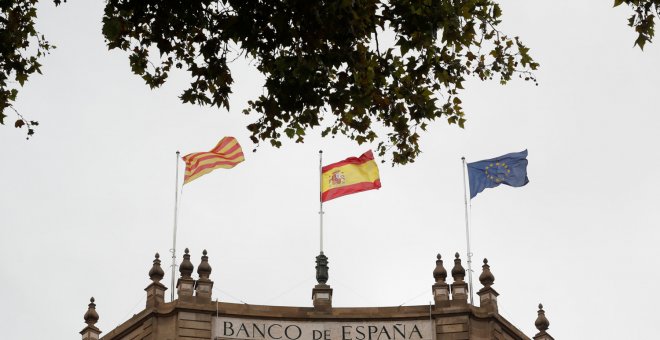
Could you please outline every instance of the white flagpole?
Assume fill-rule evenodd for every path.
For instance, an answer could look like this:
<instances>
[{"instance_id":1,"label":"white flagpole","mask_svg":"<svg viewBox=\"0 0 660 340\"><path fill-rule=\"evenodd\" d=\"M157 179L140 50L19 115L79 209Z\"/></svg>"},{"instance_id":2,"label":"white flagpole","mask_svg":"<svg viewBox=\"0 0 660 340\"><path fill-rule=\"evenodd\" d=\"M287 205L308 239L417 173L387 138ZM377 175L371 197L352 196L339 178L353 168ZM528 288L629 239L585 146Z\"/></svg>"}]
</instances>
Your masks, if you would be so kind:
<instances>
[{"instance_id":1,"label":"white flagpole","mask_svg":"<svg viewBox=\"0 0 660 340\"><path fill-rule=\"evenodd\" d=\"M320 208L319 212L320 218L320 253L322 256L323 252L323 213L324 215L323 208L323 203L321 195L322 193L322 180L323 182L322 175L322 150L320 150L319 153L319 172L320 178L319 182L320 186L319 190Z\"/></svg>"},{"instance_id":2,"label":"white flagpole","mask_svg":"<svg viewBox=\"0 0 660 340\"><path fill-rule=\"evenodd\" d=\"M176 150L176 168L175 191L175 197L174 216L173 239L173 246L171 250L172 255L171 276L171 301L174 301L175 295L175 290L176 264L176 240L177 230L178 208L178 191L179 163L179 158L180 152Z\"/></svg>"},{"instance_id":3,"label":"white flagpole","mask_svg":"<svg viewBox=\"0 0 660 340\"><path fill-rule=\"evenodd\" d=\"M468 215L468 201L467 190L466 167L467 167L465 157L462 157L463 176L464 192L465 216L466 233L467 245L467 256L469 289L470 295L470 304L474 306L473 297L473 291L472 268L471 266L472 262L472 255L470 247L470 229Z\"/></svg>"}]
</instances>

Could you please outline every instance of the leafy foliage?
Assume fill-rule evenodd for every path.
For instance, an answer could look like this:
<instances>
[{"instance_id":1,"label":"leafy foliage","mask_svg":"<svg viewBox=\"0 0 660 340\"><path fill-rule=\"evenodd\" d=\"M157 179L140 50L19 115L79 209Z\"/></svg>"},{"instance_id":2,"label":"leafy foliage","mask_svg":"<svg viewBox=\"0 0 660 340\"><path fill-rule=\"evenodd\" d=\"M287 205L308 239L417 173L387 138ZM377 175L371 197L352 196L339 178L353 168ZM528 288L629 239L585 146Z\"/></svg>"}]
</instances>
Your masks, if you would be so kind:
<instances>
[{"instance_id":1,"label":"leafy foliage","mask_svg":"<svg viewBox=\"0 0 660 340\"><path fill-rule=\"evenodd\" d=\"M39 122L27 120L13 107L13 103L16 99L18 92L18 86L22 87L32 74L37 73L41 74L41 65L40 60L55 47L47 42L42 34L36 31L34 25L37 14L36 9L37 0L0 0L0 7L1 12L0 17L0 124L5 124L7 110L12 110L18 118L13 125L17 128L27 127L27 138L34 134L34 128ZM55 0L56 5L60 4L61 0Z\"/></svg>"},{"instance_id":2,"label":"leafy foliage","mask_svg":"<svg viewBox=\"0 0 660 340\"><path fill-rule=\"evenodd\" d=\"M109 0L105 9L103 32L109 48L130 51L129 61L133 72L141 76L150 87L159 87L165 82L172 67L186 69L192 78L190 85L179 97L185 102L228 108L233 78L229 65L237 57L249 57L265 78L263 94L249 102L245 114L256 114L256 121L248 126L253 142L267 141L278 148L284 135L301 143L309 129L321 126L323 135L344 134L359 143L378 141L378 154L383 155L392 148L393 163L403 164L413 161L419 153L419 132L426 129L429 123L440 118L463 127L465 116L459 94L467 77L472 76L485 80L494 78L503 84L515 76L534 81L531 71L538 67L521 41L503 34L497 29L502 12L498 3L490 0L363 0L309 1L305 0L253 1L232 0L212 1ZM381 48L378 34L394 33L395 42ZM379 135L377 126L383 126L385 135Z\"/></svg>"},{"instance_id":3,"label":"leafy foliage","mask_svg":"<svg viewBox=\"0 0 660 340\"><path fill-rule=\"evenodd\" d=\"M624 3L633 9L634 14L629 17L628 21L628 25L635 28L635 32L639 33L634 45L638 45L642 50L647 42L651 42L654 35L655 18L660 16L660 0L614 0L614 6L616 7Z\"/></svg>"},{"instance_id":4,"label":"leafy foliage","mask_svg":"<svg viewBox=\"0 0 660 340\"><path fill-rule=\"evenodd\" d=\"M244 113L255 115L255 122L248 126L254 142L266 141L279 148L283 136L302 142L310 129L320 127L324 136L345 135L359 143L378 142L378 151L381 156L391 151L394 164L412 162L419 153L419 133L439 118L463 128L466 121L459 95L467 78L471 76L483 80L495 79L504 85L515 76L536 82L532 73L538 66L520 40L499 32L502 10L495 0L283 0L277 1L199 0L185 1L163 0L107 0L103 22L103 33L109 48L130 51L129 61L132 71L141 76L152 89L163 85L173 67L186 70L193 80L180 96L183 102L228 108L233 80L230 65L235 58L247 57L265 77L262 94L250 102ZM9 110L16 115L15 128L26 127L29 139L38 123L24 118L13 106L19 90L32 74L41 72L41 59L54 48L34 27L37 0L0 0L0 124L4 124ZM615 7L626 3L634 12L627 23L639 33L634 43L641 48L654 37L654 19L660 15L660 0L614 0ZM63 0L52 0L58 6Z\"/></svg>"}]
</instances>

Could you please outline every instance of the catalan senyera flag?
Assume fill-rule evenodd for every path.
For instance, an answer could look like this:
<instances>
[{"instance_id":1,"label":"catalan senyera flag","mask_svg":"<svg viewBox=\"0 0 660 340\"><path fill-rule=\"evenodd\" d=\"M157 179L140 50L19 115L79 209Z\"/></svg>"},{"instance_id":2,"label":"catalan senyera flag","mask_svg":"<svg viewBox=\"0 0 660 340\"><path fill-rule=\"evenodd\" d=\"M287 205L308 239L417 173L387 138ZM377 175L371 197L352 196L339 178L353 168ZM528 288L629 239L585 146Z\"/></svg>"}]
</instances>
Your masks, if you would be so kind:
<instances>
[{"instance_id":1,"label":"catalan senyera flag","mask_svg":"<svg viewBox=\"0 0 660 340\"><path fill-rule=\"evenodd\" d=\"M208 152L191 153L183 157L186 165L184 185L216 169L221 168L227 169L232 168L244 160L244 155L241 147L237 140L233 137L223 137L213 149Z\"/></svg>"},{"instance_id":2,"label":"catalan senyera flag","mask_svg":"<svg viewBox=\"0 0 660 340\"><path fill-rule=\"evenodd\" d=\"M324 202L335 198L368 190L375 189L379 189L381 185L378 168L371 150L370 150L357 157L350 157L342 161L322 167L321 184L321 201Z\"/></svg>"}]
</instances>

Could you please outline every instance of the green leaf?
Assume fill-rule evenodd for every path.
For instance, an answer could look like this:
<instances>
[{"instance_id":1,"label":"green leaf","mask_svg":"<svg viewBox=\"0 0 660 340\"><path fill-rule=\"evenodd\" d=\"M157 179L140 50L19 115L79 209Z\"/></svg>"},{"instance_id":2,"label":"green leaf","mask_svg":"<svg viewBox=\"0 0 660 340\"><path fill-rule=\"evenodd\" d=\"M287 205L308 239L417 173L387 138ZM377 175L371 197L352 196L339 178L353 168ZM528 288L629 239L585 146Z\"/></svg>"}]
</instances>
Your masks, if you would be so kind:
<instances>
[{"instance_id":1,"label":"green leaf","mask_svg":"<svg viewBox=\"0 0 660 340\"><path fill-rule=\"evenodd\" d=\"M154 0L129 1L107 0L104 13L103 32L108 48L127 50L130 68L153 88L164 84L171 65L187 73L191 83L179 98L184 102L228 108L233 83L229 62L241 56L249 56L254 66L263 76L263 86L241 112L254 117L247 127L254 143L267 142L276 147L282 146L281 138L287 137L301 143L305 134L319 126L322 136L329 137L341 134L357 143L377 142L380 156L389 153L394 164L409 164L419 155L421 138L417 133L438 118L445 117L450 124L464 125L462 102L458 97L469 76L506 82L515 74L523 74L534 80L531 73L537 66L527 48L517 39L510 39L499 29L502 8L494 1L384 1L325 1L309 2L309 6L297 6L291 1L222 1L225 5L207 1L178 2ZM376 33L390 29L396 43L381 51Z\"/></svg>"},{"instance_id":2,"label":"green leaf","mask_svg":"<svg viewBox=\"0 0 660 340\"><path fill-rule=\"evenodd\" d=\"M21 86L23 86L25 82L28 78L28 74L24 73L17 73L15 77L16 81L18 81Z\"/></svg>"},{"instance_id":3,"label":"green leaf","mask_svg":"<svg viewBox=\"0 0 660 340\"><path fill-rule=\"evenodd\" d=\"M642 51L643 49L645 44L647 40L648 39L641 34L640 34L636 40L635 43L635 45L639 46Z\"/></svg>"},{"instance_id":4,"label":"green leaf","mask_svg":"<svg viewBox=\"0 0 660 340\"><path fill-rule=\"evenodd\" d=\"M121 33L121 21L116 18L104 18L103 23L102 29L102 33L108 41L113 41L118 39Z\"/></svg>"},{"instance_id":5,"label":"green leaf","mask_svg":"<svg viewBox=\"0 0 660 340\"><path fill-rule=\"evenodd\" d=\"M498 4L494 4L493 7L493 18L497 18L501 17L502 13L502 11L499 5Z\"/></svg>"}]
</instances>

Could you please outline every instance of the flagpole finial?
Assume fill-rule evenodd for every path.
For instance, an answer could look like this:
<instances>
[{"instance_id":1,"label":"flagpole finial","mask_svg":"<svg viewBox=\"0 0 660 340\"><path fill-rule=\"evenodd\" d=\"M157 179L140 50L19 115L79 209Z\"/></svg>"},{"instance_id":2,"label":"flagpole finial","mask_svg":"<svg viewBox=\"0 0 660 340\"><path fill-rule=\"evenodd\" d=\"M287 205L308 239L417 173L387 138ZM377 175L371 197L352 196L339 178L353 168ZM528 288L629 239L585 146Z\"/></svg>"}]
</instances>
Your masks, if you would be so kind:
<instances>
[{"instance_id":1,"label":"flagpole finial","mask_svg":"<svg viewBox=\"0 0 660 340\"><path fill-rule=\"evenodd\" d=\"M326 284L327 281L329 277L328 272L328 258L321 252L319 256L316 257L316 277L318 284Z\"/></svg>"},{"instance_id":2,"label":"flagpole finial","mask_svg":"<svg viewBox=\"0 0 660 340\"><path fill-rule=\"evenodd\" d=\"M465 158L463 155L461 158L464 162Z\"/></svg>"},{"instance_id":3,"label":"flagpole finial","mask_svg":"<svg viewBox=\"0 0 660 340\"><path fill-rule=\"evenodd\" d=\"M324 152L321 150L319 150L319 154L322 154Z\"/></svg>"},{"instance_id":4,"label":"flagpole finial","mask_svg":"<svg viewBox=\"0 0 660 340\"><path fill-rule=\"evenodd\" d=\"M327 284L328 276L328 258L321 252L316 258L316 277L318 284L313 287L312 294L313 305L316 310L326 311L332 308L332 295L333 289Z\"/></svg>"}]
</instances>

